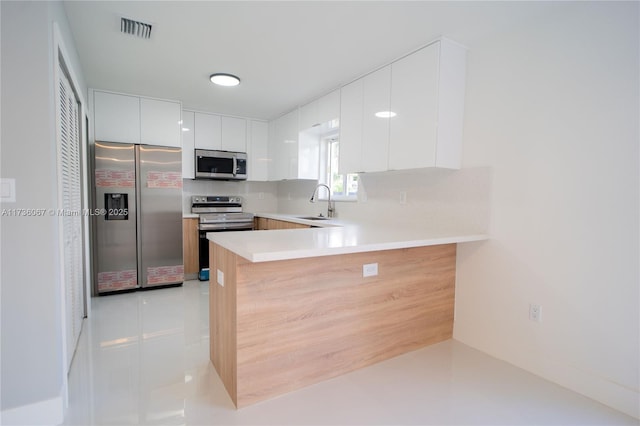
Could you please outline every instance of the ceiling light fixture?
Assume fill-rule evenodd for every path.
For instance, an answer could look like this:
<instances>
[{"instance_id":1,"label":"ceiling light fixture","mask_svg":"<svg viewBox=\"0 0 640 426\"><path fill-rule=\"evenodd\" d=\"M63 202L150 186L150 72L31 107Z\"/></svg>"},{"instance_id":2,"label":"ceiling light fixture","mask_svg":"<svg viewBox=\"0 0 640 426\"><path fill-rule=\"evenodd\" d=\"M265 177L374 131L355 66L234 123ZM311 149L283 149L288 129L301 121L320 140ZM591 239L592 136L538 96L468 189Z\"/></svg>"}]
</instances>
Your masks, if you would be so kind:
<instances>
[{"instance_id":1,"label":"ceiling light fixture","mask_svg":"<svg viewBox=\"0 0 640 426\"><path fill-rule=\"evenodd\" d=\"M221 73L215 73L210 76L211 82L217 85L224 86L236 86L240 84L240 79L236 76L231 74Z\"/></svg>"},{"instance_id":2,"label":"ceiling light fixture","mask_svg":"<svg viewBox=\"0 0 640 426\"><path fill-rule=\"evenodd\" d=\"M395 117L397 114L395 112L391 111L382 111L374 113L376 114L374 115L379 118L388 118Z\"/></svg>"}]
</instances>

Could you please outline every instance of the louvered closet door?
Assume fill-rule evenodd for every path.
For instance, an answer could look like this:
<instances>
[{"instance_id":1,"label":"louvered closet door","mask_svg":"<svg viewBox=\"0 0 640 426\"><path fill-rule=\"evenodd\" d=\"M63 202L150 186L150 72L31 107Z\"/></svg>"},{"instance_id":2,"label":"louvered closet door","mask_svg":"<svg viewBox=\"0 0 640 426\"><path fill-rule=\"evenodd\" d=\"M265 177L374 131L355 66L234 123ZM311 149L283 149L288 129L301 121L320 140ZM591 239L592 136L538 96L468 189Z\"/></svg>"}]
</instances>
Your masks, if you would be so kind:
<instances>
[{"instance_id":1,"label":"louvered closet door","mask_svg":"<svg viewBox=\"0 0 640 426\"><path fill-rule=\"evenodd\" d=\"M83 291L81 191L80 146L78 103L69 83L62 70L59 70L58 139L59 189L60 193L61 207L66 214L62 215L62 222L63 256L64 262L63 275L66 303L67 366L69 369L80 333L84 314Z\"/></svg>"}]
</instances>

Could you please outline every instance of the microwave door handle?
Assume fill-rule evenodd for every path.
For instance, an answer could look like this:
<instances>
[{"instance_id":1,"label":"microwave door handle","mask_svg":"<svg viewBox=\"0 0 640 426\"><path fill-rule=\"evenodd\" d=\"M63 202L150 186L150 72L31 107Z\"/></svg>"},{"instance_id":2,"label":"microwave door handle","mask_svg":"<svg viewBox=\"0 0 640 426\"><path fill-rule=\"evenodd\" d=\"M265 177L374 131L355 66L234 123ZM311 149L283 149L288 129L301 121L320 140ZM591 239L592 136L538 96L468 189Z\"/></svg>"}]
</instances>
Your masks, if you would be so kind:
<instances>
[{"instance_id":1,"label":"microwave door handle","mask_svg":"<svg viewBox=\"0 0 640 426\"><path fill-rule=\"evenodd\" d=\"M233 176L235 177L237 174L237 159L235 155L233 157Z\"/></svg>"}]
</instances>

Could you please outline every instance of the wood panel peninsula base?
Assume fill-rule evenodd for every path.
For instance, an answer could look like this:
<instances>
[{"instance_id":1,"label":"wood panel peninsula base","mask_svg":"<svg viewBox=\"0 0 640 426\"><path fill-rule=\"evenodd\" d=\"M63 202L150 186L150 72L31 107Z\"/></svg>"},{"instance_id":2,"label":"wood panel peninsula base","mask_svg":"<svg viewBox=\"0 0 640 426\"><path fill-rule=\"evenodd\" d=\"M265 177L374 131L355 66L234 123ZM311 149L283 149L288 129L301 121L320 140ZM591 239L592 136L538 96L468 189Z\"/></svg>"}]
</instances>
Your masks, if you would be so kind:
<instances>
[{"instance_id":1,"label":"wood panel peninsula base","mask_svg":"<svg viewBox=\"0 0 640 426\"><path fill-rule=\"evenodd\" d=\"M456 244L451 244L254 263L210 241L211 278L210 283L210 357L236 407L240 408L282 394L451 338L453 329ZM379 275L363 278L363 264L378 263Z\"/></svg>"}]
</instances>

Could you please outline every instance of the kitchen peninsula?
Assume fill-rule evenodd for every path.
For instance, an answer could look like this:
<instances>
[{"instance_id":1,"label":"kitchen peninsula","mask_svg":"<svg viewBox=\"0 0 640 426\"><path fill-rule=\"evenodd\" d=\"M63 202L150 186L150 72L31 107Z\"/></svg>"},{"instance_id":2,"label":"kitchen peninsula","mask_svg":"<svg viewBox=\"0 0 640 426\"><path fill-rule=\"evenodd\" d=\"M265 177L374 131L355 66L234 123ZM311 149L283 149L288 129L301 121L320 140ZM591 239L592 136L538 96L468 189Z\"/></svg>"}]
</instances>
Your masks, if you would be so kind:
<instances>
[{"instance_id":1,"label":"kitchen peninsula","mask_svg":"<svg viewBox=\"0 0 640 426\"><path fill-rule=\"evenodd\" d=\"M484 234L442 230L394 229L342 223L334 220L310 220L281 215L262 215L271 218L318 226L314 228L245 232L209 233L211 274L210 287L210 357L236 407L240 408L452 337L453 328L456 244L487 239Z\"/></svg>"}]
</instances>

